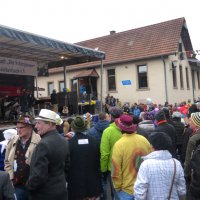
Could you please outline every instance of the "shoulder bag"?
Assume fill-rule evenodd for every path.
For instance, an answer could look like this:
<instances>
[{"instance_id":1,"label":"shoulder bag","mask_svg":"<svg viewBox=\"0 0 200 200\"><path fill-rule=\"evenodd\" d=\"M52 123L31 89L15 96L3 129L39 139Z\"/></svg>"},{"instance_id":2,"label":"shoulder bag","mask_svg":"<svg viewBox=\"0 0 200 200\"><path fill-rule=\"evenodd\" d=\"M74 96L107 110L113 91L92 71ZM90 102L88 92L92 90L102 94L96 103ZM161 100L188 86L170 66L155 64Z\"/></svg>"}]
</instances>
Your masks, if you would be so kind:
<instances>
[{"instance_id":1,"label":"shoulder bag","mask_svg":"<svg viewBox=\"0 0 200 200\"><path fill-rule=\"evenodd\" d=\"M176 170L176 164L174 159L172 159L174 164L174 171L173 178L171 184L169 193L168 200L170 200L171 195L174 182L175 178Z\"/></svg>"}]
</instances>

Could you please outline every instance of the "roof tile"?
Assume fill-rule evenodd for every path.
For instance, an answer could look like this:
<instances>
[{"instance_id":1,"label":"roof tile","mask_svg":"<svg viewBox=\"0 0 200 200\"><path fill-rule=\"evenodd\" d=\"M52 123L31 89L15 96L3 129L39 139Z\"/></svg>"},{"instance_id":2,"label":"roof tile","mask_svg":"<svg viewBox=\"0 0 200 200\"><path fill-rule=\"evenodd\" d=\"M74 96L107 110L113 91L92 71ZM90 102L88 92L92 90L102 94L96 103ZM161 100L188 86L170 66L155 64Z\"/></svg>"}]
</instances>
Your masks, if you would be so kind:
<instances>
[{"instance_id":1,"label":"roof tile","mask_svg":"<svg viewBox=\"0 0 200 200\"><path fill-rule=\"evenodd\" d=\"M185 21L184 17L160 23L139 28L113 34L97 38L84 41L77 43L77 44L82 46L87 47L94 49L98 47L98 50L102 51L106 53L106 59L103 61L104 65L108 64L117 63L148 58L153 57L172 54L176 52L178 47L179 40L181 36L182 27L183 27ZM91 62L67 67L67 70L72 70L91 66L100 65L100 60L95 62ZM59 70L63 69L57 68L54 72Z\"/></svg>"}]
</instances>

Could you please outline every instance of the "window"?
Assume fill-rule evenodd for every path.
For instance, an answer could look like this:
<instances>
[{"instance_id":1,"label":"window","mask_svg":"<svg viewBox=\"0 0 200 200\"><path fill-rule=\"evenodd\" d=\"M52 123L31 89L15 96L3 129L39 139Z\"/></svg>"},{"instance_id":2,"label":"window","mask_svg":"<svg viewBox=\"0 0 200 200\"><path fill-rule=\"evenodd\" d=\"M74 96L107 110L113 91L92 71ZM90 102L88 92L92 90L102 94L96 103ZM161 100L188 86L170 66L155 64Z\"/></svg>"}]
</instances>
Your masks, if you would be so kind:
<instances>
[{"instance_id":1,"label":"window","mask_svg":"<svg viewBox=\"0 0 200 200\"><path fill-rule=\"evenodd\" d=\"M197 73L197 79L198 85L198 89L200 89L200 75L198 70Z\"/></svg>"},{"instance_id":2,"label":"window","mask_svg":"<svg viewBox=\"0 0 200 200\"><path fill-rule=\"evenodd\" d=\"M183 79L183 74L182 67L183 66L179 65L179 69L180 77L180 86L182 90L184 88Z\"/></svg>"},{"instance_id":3,"label":"window","mask_svg":"<svg viewBox=\"0 0 200 200\"><path fill-rule=\"evenodd\" d=\"M195 89L196 88L195 79L195 72L196 71L192 70L192 78L193 88Z\"/></svg>"},{"instance_id":4,"label":"window","mask_svg":"<svg viewBox=\"0 0 200 200\"><path fill-rule=\"evenodd\" d=\"M59 92L63 92L64 86L64 81L59 81Z\"/></svg>"},{"instance_id":5,"label":"window","mask_svg":"<svg viewBox=\"0 0 200 200\"><path fill-rule=\"evenodd\" d=\"M173 84L173 88L177 88L177 79L176 68L176 64L178 63L172 62L172 74Z\"/></svg>"},{"instance_id":6,"label":"window","mask_svg":"<svg viewBox=\"0 0 200 200\"><path fill-rule=\"evenodd\" d=\"M185 68L186 74L186 79L187 89L191 88L190 87L189 83L189 79L188 68Z\"/></svg>"},{"instance_id":7,"label":"window","mask_svg":"<svg viewBox=\"0 0 200 200\"><path fill-rule=\"evenodd\" d=\"M146 88L148 87L147 72L147 66L145 65L139 65L138 67L137 65L138 79L138 88L141 89Z\"/></svg>"},{"instance_id":8,"label":"window","mask_svg":"<svg viewBox=\"0 0 200 200\"><path fill-rule=\"evenodd\" d=\"M178 52L179 50L178 55L179 53L179 59L182 60L184 59L184 55L182 51L183 47L182 48L182 43L179 43Z\"/></svg>"},{"instance_id":9,"label":"window","mask_svg":"<svg viewBox=\"0 0 200 200\"><path fill-rule=\"evenodd\" d=\"M109 69L108 71L107 69L107 74L108 78L107 76L108 80L108 89L109 91L116 90L116 86L115 73L115 69Z\"/></svg>"},{"instance_id":10,"label":"window","mask_svg":"<svg viewBox=\"0 0 200 200\"><path fill-rule=\"evenodd\" d=\"M53 82L48 82L48 95L50 96L54 88L54 86Z\"/></svg>"}]
</instances>

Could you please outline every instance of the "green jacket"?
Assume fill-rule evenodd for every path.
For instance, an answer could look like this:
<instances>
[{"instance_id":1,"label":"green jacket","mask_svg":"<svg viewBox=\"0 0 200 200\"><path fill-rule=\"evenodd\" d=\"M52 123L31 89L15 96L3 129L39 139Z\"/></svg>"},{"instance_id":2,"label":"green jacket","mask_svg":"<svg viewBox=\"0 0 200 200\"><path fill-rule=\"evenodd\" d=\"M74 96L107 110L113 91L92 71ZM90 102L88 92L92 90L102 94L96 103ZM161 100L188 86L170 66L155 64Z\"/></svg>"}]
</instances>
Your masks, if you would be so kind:
<instances>
[{"instance_id":1,"label":"green jacket","mask_svg":"<svg viewBox=\"0 0 200 200\"><path fill-rule=\"evenodd\" d=\"M112 155L113 147L117 140L118 141L122 136L122 135L121 131L114 122L110 124L109 127L104 130L102 137L100 146L101 156L100 162L101 166L101 171L104 172L111 171L111 167Z\"/></svg>"}]
</instances>

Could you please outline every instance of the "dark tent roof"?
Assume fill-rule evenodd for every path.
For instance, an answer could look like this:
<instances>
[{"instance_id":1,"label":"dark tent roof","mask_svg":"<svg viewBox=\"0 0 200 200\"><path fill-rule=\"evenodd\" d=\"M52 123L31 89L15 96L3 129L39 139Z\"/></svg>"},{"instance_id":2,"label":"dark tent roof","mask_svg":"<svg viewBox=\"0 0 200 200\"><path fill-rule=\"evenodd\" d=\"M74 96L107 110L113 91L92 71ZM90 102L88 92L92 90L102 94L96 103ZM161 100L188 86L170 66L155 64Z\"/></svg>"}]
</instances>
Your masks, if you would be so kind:
<instances>
[{"instance_id":1,"label":"dark tent roof","mask_svg":"<svg viewBox=\"0 0 200 200\"><path fill-rule=\"evenodd\" d=\"M39 62L48 63L49 67L57 67L65 65L69 65L81 63L91 61L95 61L100 60L105 58L105 53L100 51L95 50L90 48L85 48L81 46L60 41L51 39L37 35L10 28L4 26L0 26L0 56L3 57L15 58L19 59L35 61ZM65 59L61 60L61 58L62 57Z\"/></svg>"}]
</instances>

